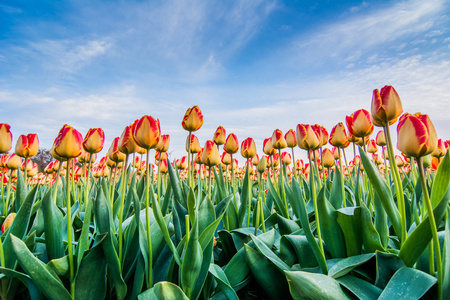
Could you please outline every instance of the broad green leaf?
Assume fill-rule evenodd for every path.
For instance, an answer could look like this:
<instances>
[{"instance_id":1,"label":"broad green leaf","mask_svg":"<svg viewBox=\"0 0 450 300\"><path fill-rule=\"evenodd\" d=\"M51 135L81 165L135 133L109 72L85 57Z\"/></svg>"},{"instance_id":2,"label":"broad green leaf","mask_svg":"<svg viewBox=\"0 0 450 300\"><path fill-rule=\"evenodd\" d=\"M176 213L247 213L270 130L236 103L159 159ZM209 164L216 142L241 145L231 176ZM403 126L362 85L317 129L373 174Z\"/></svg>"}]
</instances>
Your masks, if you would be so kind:
<instances>
[{"instance_id":1,"label":"broad green leaf","mask_svg":"<svg viewBox=\"0 0 450 300\"><path fill-rule=\"evenodd\" d=\"M299 262L301 268L310 268L318 266L318 263L310 244L308 242L307 238L303 235L297 235L291 234L293 235L287 235L282 237L289 241L295 252Z\"/></svg>"},{"instance_id":2,"label":"broad green leaf","mask_svg":"<svg viewBox=\"0 0 450 300\"><path fill-rule=\"evenodd\" d=\"M248 209L248 203L253 199L249 199L249 171L247 167L246 172L244 178L240 195L240 198L241 202L238 210L239 212L239 223L237 223L241 226L245 226L245 224L243 224L244 218L245 218L247 214L246 213Z\"/></svg>"},{"instance_id":3,"label":"broad green leaf","mask_svg":"<svg viewBox=\"0 0 450 300\"><path fill-rule=\"evenodd\" d=\"M67 291L62 282L54 272L46 265L32 254L21 240L13 235L10 235L12 248L21 266L24 270L33 280L43 293L50 299L71 299L69 292Z\"/></svg>"},{"instance_id":4,"label":"broad green leaf","mask_svg":"<svg viewBox=\"0 0 450 300\"><path fill-rule=\"evenodd\" d=\"M333 182L331 190L330 199L330 203L333 207L334 209L338 209L343 207L343 200L344 202L343 195L344 186L343 184L344 182L342 178L342 174L338 167L337 167L333 173L334 175Z\"/></svg>"},{"instance_id":5,"label":"broad green leaf","mask_svg":"<svg viewBox=\"0 0 450 300\"><path fill-rule=\"evenodd\" d=\"M10 278L17 278L27 287L29 294L31 300L39 300L44 299L44 298L40 290L33 280L32 281L31 277L26 274L10 269L0 267L0 272ZM6 279L5 277L0 276L0 280L2 281Z\"/></svg>"},{"instance_id":6,"label":"broad green leaf","mask_svg":"<svg viewBox=\"0 0 450 300\"><path fill-rule=\"evenodd\" d=\"M378 299L380 300L403 299L418 299L422 297L437 281L435 277L413 268L403 267L394 274L384 290L383 291Z\"/></svg>"},{"instance_id":7,"label":"broad green leaf","mask_svg":"<svg viewBox=\"0 0 450 300\"><path fill-rule=\"evenodd\" d=\"M270 248L257 237L252 234L250 234L250 236L256 247L261 254L262 254L270 261L281 271L290 271L291 269L288 265L277 256Z\"/></svg>"},{"instance_id":8,"label":"broad green leaf","mask_svg":"<svg viewBox=\"0 0 450 300\"><path fill-rule=\"evenodd\" d=\"M199 273L200 273L203 259L203 254L201 246L198 240L198 234L196 231L198 230L198 226L193 226L193 229L191 233L187 242L186 248L181 267L181 285L186 296L190 298L192 294L194 289L195 283L198 279Z\"/></svg>"},{"instance_id":9,"label":"broad green leaf","mask_svg":"<svg viewBox=\"0 0 450 300\"><path fill-rule=\"evenodd\" d=\"M272 299L289 299L289 287L286 278L282 275L284 275L274 264L267 260L265 256L247 245L244 245L245 251L247 264L248 264L253 275L260 286L270 297Z\"/></svg>"},{"instance_id":10,"label":"broad green leaf","mask_svg":"<svg viewBox=\"0 0 450 300\"><path fill-rule=\"evenodd\" d=\"M343 276L347 274L355 268L365 263L375 256L374 252L367 254L363 254L350 257L339 260L334 266L329 269L329 276L334 278L336 279Z\"/></svg>"},{"instance_id":11,"label":"broad green leaf","mask_svg":"<svg viewBox=\"0 0 450 300\"><path fill-rule=\"evenodd\" d=\"M450 210L448 207L447 210L445 221L445 229L444 248L442 256L443 275L442 294L442 298L445 299L450 299L450 220L449 216L450 214Z\"/></svg>"},{"instance_id":12,"label":"broad green leaf","mask_svg":"<svg viewBox=\"0 0 450 300\"><path fill-rule=\"evenodd\" d=\"M346 245L347 256L352 256L361 254L362 244L362 231L361 226L360 207L349 207L345 208L342 208L337 211L337 220L344 234L345 241Z\"/></svg>"},{"instance_id":13,"label":"broad green leaf","mask_svg":"<svg viewBox=\"0 0 450 300\"><path fill-rule=\"evenodd\" d=\"M376 255L376 272L375 285L380 288L384 289L395 272L406 265L404 263L397 255L389 253L377 252Z\"/></svg>"},{"instance_id":14,"label":"broad green leaf","mask_svg":"<svg viewBox=\"0 0 450 300\"><path fill-rule=\"evenodd\" d=\"M365 152L359 146L359 151L364 168L364 169L372 184L376 193L378 194L378 198L375 198L375 200L379 199L382 203L385 210L392 224L397 236L401 236L402 228L401 230L400 214L396 206L390 189L379 172L374 166Z\"/></svg>"},{"instance_id":15,"label":"broad green leaf","mask_svg":"<svg viewBox=\"0 0 450 300\"><path fill-rule=\"evenodd\" d=\"M65 256L60 258L51 260L52 261L48 262L47 266L51 269L60 277L68 277L69 271L69 257L67 256Z\"/></svg>"},{"instance_id":16,"label":"broad green leaf","mask_svg":"<svg viewBox=\"0 0 450 300\"><path fill-rule=\"evenodd\" d=\"M44 197L42 201L42 209L44 217L44 222L45 240L47 253L49 260L61 258L65 255L65 251L63 241L63 233L62 231L65 227L67 230L67 226L64 226L64 220L63 216L61 212L52 201L52 194L50 189Z\"/></svg>"},{"instance_id":17,"label":"broad green leaf","mask_svg":"<svg viewBox=\"0 0 450 300\"><path fill-rule=\"evenodd\" d=\"M178 178L176 173L173 168L171 163L170 163L169 159L167 159L169 178L170 178L170 182L174 195L174 199L183 206L185 206L185 202L181 188L181 186Z\"/></svg>"},{"instance_id":18,"label":"broad green leaf","mask_svg":"<svg viewBox=\"0 0 450 300\"><path fill-rule=\"evenodd\" d=\"M209 272L213 275L215 279L223 293L227 298L231 300L234 299L238 300L239 299L237 295L231 286L224 272L218 265L212 264L211 264L209 268Z\"/></svg>"},{"instance_id":19,"label":"broad green leaf","mask_svg":"<svg viewBox=\"0 0 450 300\"><path fill-rule=\"evenodd\" d=\"M291 294L294 299L312 299L323 300L350 299L343 291L338 281L328 276L321 274L311 273L300 271L285 271L285 274L288 281Z\"/></svg>"},{"instance_id":20,"label":"broad green leaf","mask_svg":"<svg viewBox=\"0 0 450 300\"><path fill-rule=\"evenodd\" d=\"M154 285L153 287L138 295L138 300L151 300L170 299L185 300L189 300L189 299L178 286L170 282L164 281L166 282L160 282Z\"/></svg>"},{"instance_id":21,"label":"broad green leaf","mask_svg":"<svg viewBox=\"0 0 450 300\"><path fill-rule=\"evenodd\" d=\"M300 226L297 223L278 214L277 216L278 220L278 226L280 235L288 235L296 231L300 230Z\"/></svg>"},{"instance_id":22,"label":"broad green leaf","mask_svg":"<svg viewBox=\"0 0 450 300\"><path fill-rule=\"evenodd\" d=\"M439 164L436 174L436 176L433 181L430 198L433 209L435 208L447 192L449 188L450 182L450 154L447 152L444 158Z\"/></svg>"},{"instance_id":23,"label":"broad green leaf","mask_svg":"<svg viewBox=\"0 0 450 300\"><path fill-rule=\"evenodd\" d=\"M106 271L107 263L102 247L95 247L82 261L79 268L75 283L75 299L86 300L90 299L94 300L99 299L104 299L106 295L107 281Z\"/></svg>"},{"instance_id":24,"label":"broad green leaf","mask_svg":"<svg viewBox=\"0 0 450 300\"><path fill-rule=\"evenodd\" d=\"M362 233L362 237L364 248L366 252L385 251L381 243L380 236L372 222L372 217L369 211L364 202L361 202L360 210L360 214Z\"/></svg>"},{"instance_id":25,"label":"broad green leaf","mask_svg":"<svg viewBox=\"0 0 450 300\"><path fill-rule=\"evenodd\" d=\"M349 275L345 275L336 279L339 283L350 291L357 297L362 300L376 300L382 292L382 290L369 282L354 276Z\"/></svg>"}]
</instances>

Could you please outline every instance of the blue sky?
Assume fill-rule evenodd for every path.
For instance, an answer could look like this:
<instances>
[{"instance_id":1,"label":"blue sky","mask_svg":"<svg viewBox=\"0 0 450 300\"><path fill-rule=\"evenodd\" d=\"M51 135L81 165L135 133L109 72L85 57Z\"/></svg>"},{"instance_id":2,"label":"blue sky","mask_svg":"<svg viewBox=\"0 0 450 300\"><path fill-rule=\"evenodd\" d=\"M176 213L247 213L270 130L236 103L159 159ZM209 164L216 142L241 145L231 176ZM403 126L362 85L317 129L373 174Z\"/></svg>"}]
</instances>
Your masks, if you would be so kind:
<instances>
[{"instance_id":1,"label":"blue sky","mask_svg":"<svg viewBox=\"0 0 450 300\"><path fill-rule=\"evenodd\" d=\"M254 138L261 156L263 141L277 128L285 132L299 123L323 125L329 130L359 108L370 109L372 90L393 84L401 98L405 112L429 114L441 139L450 139L450 33L449 2L444 0L410 1L103 1L1 1L0 6L0 123L10 123L15 142L20 134L37 133L43 148L50 148L60 128L66 123L74 127L84 135L90 127L102 127L106 133L105 153L114 137L119 136L125 126L146 114L160 119L162 132L171 135L172 158L185 155L184 146L186 134L180 124L187 108L197 104L204 113L204 126L196 133L202 146L219 125L236 134L240 142L249 136ZM304 151L297 149L297 155L302 156Z\"/></svg>"}]
</instances>

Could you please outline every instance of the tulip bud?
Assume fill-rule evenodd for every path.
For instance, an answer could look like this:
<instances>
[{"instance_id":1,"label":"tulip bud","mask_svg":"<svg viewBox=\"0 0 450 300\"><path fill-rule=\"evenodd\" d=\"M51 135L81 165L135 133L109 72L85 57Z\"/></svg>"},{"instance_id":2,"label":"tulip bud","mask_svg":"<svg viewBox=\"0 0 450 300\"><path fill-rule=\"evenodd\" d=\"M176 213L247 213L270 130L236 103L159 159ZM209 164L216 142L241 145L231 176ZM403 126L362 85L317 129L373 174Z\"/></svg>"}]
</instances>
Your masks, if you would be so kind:
<instances>
[{"instance_id":1,"label":"tulip bud","mask_svg":"<svg viewBox=\"0 0 450 300\"><path fill-rule=\"evenodd\" d=\"M115 163L119 163L125 160L126 156L125 154L120 151L119 150L118 145L119 147L119 137L116 137L112 142L110 147L107 153L108 158Z\"/></svg>"},{"instance_id":2,"label":"tulip bud","mask_svg":"<svg viewBox=\"0 0 450 300\"><path fill-rule=\"evenodd\" d=\"M339 151L340 151L338 147L333 147L331 151L333 153L335 161L336 159L337 161L340 157L340 155Z\"/></svg>"},{"instance_id":3,"label":"tulip bud","mask_svg":"<svg viewBox=\"0 0 450 300\"><path fill-rule=\"evenodd\" d=\"M8 215L4 221L1 227L1 232L3 233L7 231L12 224L16 216L16 213L13 212Z\"/></svg>"},{"instance_id":4,"label":"tulip bud","mask_svg":"<svg viewBox=\"0 0 450 300\"><path fill-rule=\"evenodd\" d=\"M297 143L300 148L306 150L311 150L316 149L319 147L320 143L318 138L311 125L307 124L298 124L296 129L296 133Z\"/></svg>"},{"instance_id":5,"label":"tulip bud","mask_svg":"<svg viewBox=\"0 0 450 300\"><path fill-rule=\"evenodd\" d=\"M442 157L446 154L447 150L446 149L443 141L441 140L443 139L438 139L437 146L435 150L431 153L432 156L438 158Z\"/></svg>"},{"instance_id":6,"label":"tulip bud","mask_svg":"<svg viewBox=\"0 0 450 300\"><path fill-rule=\"evenodd\" d=\"M198 138L193 134L191 134L191 139L190 143L191 143L190 147L190 152L193 153L198 153L201 149L201 147L199 143ZM188 152L189 150L189 135L186 140L186 152Z\"/></svg>"},{"instance_id":7,"label":"tulip bud","mask_svg":"<svg viewBox=\"0 0 450 300\"><path fill-rule=\"evenodd\" d=\"M251 163L255 166L257 166L259 162L259 157L257 153L255 156L250 159Z\"/></svg>"},{"instance_id":8,"label":"tulip bud","mask_svg":"<svg viewBox=\"0 0 450 300\"><path fill-rule=\"evenodd\" d=\"M160 124L159 120L147 115L142 117L138 121L134 123L132 127L134 127L133 135L136 142L139 146L145 149L153 149L158 145L159 139L161 135Z\"/></svg>"},{"instance_id":9,"label":"tulip bud","mask_svg":"<svg viewBox=\"0 0 450 300\"><path fill-rule=\"evenodd\" d=\"M32 157L36 155L39 149L39 142L37 134L29 134L27 135L22 135L18 138L15 149L15 153L21 157Z\"/></svg>"},{"instance_id":10,"label":"tulip bud","mask_svg":"<svg viewBox=\"0 0 450 300\"><path fill-rule=\"evenodd\" d=\"M203 149L202 160L203 164L204 164L210 167L216 165L220 163L220 158L217 146L216 145L213 141L207 140Z\"/></svg>"},{"instance_id":11,"label":"tulip bud","mask_svg":"<svg viewBox=\"0 0 450 300\"><path fill-rule=\"evenodd\" d=\"M295 131L292 129L291 129L285 134L285 138L287 145L288 146L286 147L293 148L297 146L296 135Z\"/></svg>"},{"instance_id":12,"label":"tulip bud","mask_svg":"<svg viewBox=\"0 0 450 300\"><path fill-rule=\"evenodd\" d=\"M349 146L350 142L349 142L345 128L342 122L340 122L332 128L332 130L330 134L330 138L329 140L330 144L336 147L341 148L345 148Z\"/></svg>"},{"instance_id":13,"label":"tulip bud","mask_svg":"<svg viewBox=\"0 0 450 300\"><path fill-rule=\"evenodd\" d=\"M262 156L258 163L257 168L258 173L264 173L265 169L266 170L268 162L267 163L267 159L266 156Z\"/></svg>"},{"instance_id":14,"label":"tulip bud","mask_svg":"<svg viewBox=\"0 0 450 300\"><path fill-rule=\"evenodd\" d=\"M369 143L368 144L367 152L370 153L375 153L379 150L378 149L377 145L374 139L370 139Z\"/></svg>"},{"instance_id":15,"label":"tulip bud","mask_svg":"<svg viewBox=\"0 0 450 300\"><path fill-rule=\"evenodd\" d=\"M272 137L265 139L263 143L263 151L265 154L270 156L276 154L276 149L273 148L272 139Z\"/></svg>"},{"instance_id":16,"label":"tulip bud","mask_svg":"<svg viewBox=\"0 0 450 300\"><path fill-rule=\"evenodd\" d=\"M159 169L160 173L164 174L168 173L168 165L167 160L161 160L160 168Z\"/></svg>"},{"instance_id":17,"label":"tulip bud","mask_svg":"<svg viewBox=\"0 0 450 300\"><path fill-rule=\"evenodd\" d=\"M194 160L195 164L201 165L203 164L202 160L203 152L203 148L200 148L202 149L198 152L197 153Z\"/></svg>"},{"instance_id":18,"label":"tulip bud","mask_svg":"<svg viewBox=\"0 0 450 300\"><path fill-rule=\"evenodd\" d=\"M170 136L166 134L167 135L161 135L158 145L156 147L156 151L160 152L164 152L168 151L169 146L170 142Z\"/></svg>"},{"instance_id":19,"label":"tulip bud","mask_svg":"<svg viewBox=\"0 0 450 300\"><path fill-rule=\"evenodd\" d=\"M376 126L383 127L387 121L390 125L394 124L403 111L401 101L399 96L395 90L392 86L386 86L381 89L380 93L377 88L373 92L372 102L371 106L372 118L373 122Z\"/></svg>"},{"instance_id":20,"label":"tulip bud","mask_svg":"<svg viewBox=\"0 0 450 300\"><path fill-rule=\"evenodd\" d=\"M231 155L228 153L224 151L221 157L221 162L225 165L227 165L231 164Z\"/></svg>"},{"instance_id":21,"label":"tulip bud","mask_svg":"<svg viewBox=\"0 0 450 300\"><path fill-rule=\"evenodd\" d=\"M197 105L196 105L191 108L188 108L184 116L182 123L181 123L183 128L188 131L197 131L202 126L203 122L203 115L201 111Z\"/></svg>"},{"instance_id":22,"label":"tulip bud","mask_svg":"<svg viewBox=\"0 0 450 300\"><path fill-rule=\"evenodd\" d=\"M285 139L281 130L277 129L273 132L272 139L272 144L273 148L278 149L283 149L287 147L287 143Z\"/></svg>"},{"instance_id":23,"label":"tulip bud","mask_svg":"<svg viewBox=\"0 0 450 300\"><path fill-rule=\"evenodd\" d=\"M230 133L232 134L229 134L223 147L224 151L225 151L230 154L232 154L237 153L237 152L239 149L239 143L237 137L234 133Z\"/></svg>"},{"instance_id":24,"label":"tulip bud","mask_svg":"<svg viewBox=\"0 0 450 300\"><path fill-rule=\"evenodd\" d=\"M12 145L12 134L10 131L10 125L9 125L5 123L1 123L0 126L0 153L6 153L11 149Z\"/></svg>"},{"instance_id":25,"label":"tulip bud","mask_svg":"<svg viewBox=\"0 0 450 300\"><path fill-rule=\"evenodd\" d=\"M101 151L103 149L104 145L105 138L104 131L100 128L90 128L87 133L83 141L82 145L85 151L92 154L93 153L97 153Z\"/></svg>"},{"instance_id":26,"label":"tulip bud","mask_svg":"<svg viewBox=\"0 0 450 300\"><path fill-rule=\"evenodd\" d=\"M386 144L385 135L383 130L381 130L377 133L376 140L376 144L381 147L386 146Z\"/></svg>"},{"instance_id":27,"label":"tulip bud","mask_svg":"<svg viewBox=\"0 0 450 300\"><path fill-rule=\"evenodd\" d=\"M249 137L242 142L241 147L241 154L243 157L248 159L255 156L257 151L256 150L256 146L254 141L253 138Z\"/></svg>"},{"instance_id":28,"label":"tulip bud","mask_svg":"<svg viewBox=\"0 0 450 300\"><path fill-rule=\"evenodd\" d=\"M135 152L137 144L136 143L133 137L132 128L132 126L126 126L119 139L118 144L118 150L125 154L130 154Z\"/></svg>"},{"instance_id":29,"label":"tulip bud","mask_svg":"<svg viewBox=\"0 0 450 300\"><path fill-rule=\"evenodd\" d=\"M327 144L328 142L329 136L328 132L324 126L319 127L321 128L322 144L323 146Z\"/></svg>"},{"instance_id":30,"label":"tulip bud","mask_svg":"<svg viewBox=\"0 0 450 300\"><path fill-rule=\"evenodd\" d=\"M216 145L222 145L225 143L226 139L226 130L221 126L219 126L216 130L214 134L213 140Z\"/></svg>"},{"instance_id":31,"label":"tulip bud","mask_svg":"<svg viewBox=\"0 0 450 300\"><path fill-rule=\"evenodd\" d=\"M51 151L52 156L58 160L62 160L74 158L81 154L82 146L82 140L83 142L82 136L79 132L70 126L66 124L60 129L58 135L53 144Z\"/></svg>"},{"instance_id":32,"label":"tulip bud","mask_svg":"<svg viewBox=\"0 0 450 300\"><path fill-rule=\"evenodd\" d=\"M372 123L370 114L367 110L361 109L355 112L351 115L346 117L347 127L350 133L356 137L361 137L370 136L374 130L374 126Z\"/></svg>"},{"instance_id":33,"label":"tulip bud","mask_svg":"<svg viewBox=\"0 0 450 300\"><path fill-rule=\"evenodd\" d=\"M423 156L422 161L423 159L423 164L424 168L429 168L431 166L432 162L432 157L429 153L428 155Z\"/></svg>"},{"instance_id":34,"label":"tulip bud","mask_svg":"<svg viewBox=\"0 0 450 300\"><path fill-rule=\"evenodd\" d=\"M331 150L327 148L326 147L323 151L323 166L326 168L331 168L335 165L335 161L334 156Z\"/></svg>"},{"instance_id":35,"label":"tulip bud","mask_svg":"<svg viewBox=\"0 0 450 300\"><path fill-rule=\"evenodd\" d=\"M158 163L159 160L165 160L169 157L168 156L167 152L156 152L155 157L155 163ZM186 165L187 167L187 162Z\"/></svg>"},{"instance_id":36,"label":"tulip bud","mask_svg":"<svg viewBox=\"0 0 450 300\"><path fill-rule=\"evenodd\" d=\"M406 113L400 117L397 129L398 138L397 141L397 148L406 155L416 157L421 157L431 153L437 148L437 135L434 126L428 116L417 113L413 115Z\"/></svg>"},{"instance_id":37,"label":"tulip bud","mask_svg":"<svg viewBox=\"0 0 450 300\"><path fill-rule=\"evenodd\" d=\"M7 168L10 169L16 170L17 169L21 166L22 162L22 160L19 156L14 153L10 155L6 163Z\"/></svg>"},{"instance_id":38,"label":"tulip bud","mask_svg":"<svg viewBox=\"0 0 450 300\"><path fill-rule=\"evenodd\" d=\"M318 138L319 144L316 149L321 147L323 146L323 142L322 129L320 125L316 124L315 125L311 125L311 126L317 137Z\"/></svg>"},{"instance_id":39,"label":"tulip bud","mask_svg":"<svg viewBox=\"0 0 450 300\"><path fill-rule=\"evenodd\" d=\"M187 161L187 156L185 156L181 157L182 158L176 160L176 163L178 170L183 170L187 169L188 164Z\"/></svg>"},{"instance_id":40,"label":"tulip bud","mask_svg":"<svg viewBox=\"0 0 450 300\"><path fill-rule=\"evenodd\" d=\"M285 165L290 165L292 161L291 156L289 153L285 152L283 152L281 156L282 163Z\"/></svg>"}]
</instances>

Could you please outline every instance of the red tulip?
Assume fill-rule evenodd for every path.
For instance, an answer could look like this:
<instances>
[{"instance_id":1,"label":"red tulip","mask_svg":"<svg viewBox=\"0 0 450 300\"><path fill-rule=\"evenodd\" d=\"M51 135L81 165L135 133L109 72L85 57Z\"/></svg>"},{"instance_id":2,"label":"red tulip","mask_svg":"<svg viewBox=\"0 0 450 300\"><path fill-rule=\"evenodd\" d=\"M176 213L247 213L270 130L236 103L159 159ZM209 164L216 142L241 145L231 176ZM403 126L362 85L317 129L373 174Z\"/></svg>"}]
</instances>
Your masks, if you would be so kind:
<instances>
[{"instance_id":1,"label":"red tulip","mask_svg":"<svg viewBox=\"0 0 450 300\"><path fill-rule=\"evenodd\" d=\"M278 149L283 149L287 147L287 143L285 139L281 130L277 129L273 132L272 139L272 144L273 148Z\"/></svg>"},{"instance_id":2,"label":"red tulip","mask_svg":"<svg viewBox=\"0 0 450 300\"><path fill-rule=\"evenodd\" d=\"M107 153L108 158L113 162L117 164L118 163L124 161L126 157L126 155L119 150L119 137L116 137L112 142L110 147Z\"/></svg>"},{"instance_id":3,"label":"red tulip","mask_svg":"<svg viewBox=\"0 0 450 300\"><path fill-rule=\"evenodd\" d=\"M382 127L387 121L391 125L395 123L403 111L402 104L399 96L395 90L392 86L386 86L382 88L380 92L376 88L373 92L372 102L371 106L372 118L374 125Z\"/></svg>"},{"instance_id":4,"label":"red tulip","mask_svg":"<svg viewBox=\"0 0 450 300\"><path fill-rule=\"evenodd\" d=\"M287 145L288 146L286 147L293 148L297 146L296 135L295 131L292 129L291 129L285 134L285 138Z\"/></svg>"},{"instance_id":5,"label":"red tulip","mask_svg":"<svg viewBox=\"0 0 450 300\"><path fill-rule=\"evenodd\" d=\"M6 153L11 149L12 145L12 134L10 131L10 125L3 123L1 124L0 125L0 153Z\"/></svg>"},{"instance_id":6,"label":"red tulip","mask_svg":"<svg viewBox=\"0 0 450 300\"><path fill-rule=\"evenodd\" d=\"M18 138L15 149L15 153L21 157L32 157L36 155L39 149L39 142L37 134L29 134L27 135L22 135Z\"/></svg>"},{"instance_id":7,"label":"red tulip","mask_svg":"<svg viewBox=\"0 0 450 300\"><path fill-rule=\"evenodd\" d=\"M164 152L168 151L169 146L170 142L170 136L166 134L167 135L161 135L158 145L156 146L156 150L159 152Z\"/></svg>"},{"instance_id":8,"label":"red tulip","mask_svg":"<svg viewBox=\"0 0 450 300\"><path fill-rule=\"evenodd\" d=\"M421 157L431 153L436 149L438 138L434 126L428 116L417 113L413 115L406 113L400 117L397 129L398 138L397 141L397 148L406 155L416 157Z\"/></svg>"},{"instance_id":9,"label":"red tulip","mask_svg":"<svg viewBox=\"0 0 450 300\"><path fill-rule=\"evenodd\" d=\"M300 148L306 150L313 150L318 148L320 144L320 142L317 135L314 131L311 125L305 124L298 124L296 130L297 143Z\"/></svg>"},{"instance_id":10,"label":"red tulip","mask_svg":"<svg viewBox=\"0 0 450 300\"><path fill-rule=\"evenodd\" d=\"M93 153L97 153L101 151L103 149L104 145L105 138L104 131L100 128L90 128L87 133L83 141L82 145L85 151L92 154Z\"/></svg>"},{"instance_id":11,"label":"red tulip","mask_svg":"<svg viewBox=\"0 0 450 300\"><path fill-rule=\"evenodd\" d=\"M239 149L239 143L237 137L234 133L230 133L232 134L229 134L223 147L224 151L225 151L230 154L232 154L237 153L237 152Z\"/></svg>"},{"instance_id":12,"label":"red tulip","mask_svg":"<svg viewBox=\"0 0 450 300\"><path fill-rule=\"evenodd\" d=\"M202 126L203 122L203 115L201 111L197 105L196 105L191 108L188 108L184 116L182 123L181 123L183 128L188 131L196 131Z\"/></svg>"},{"instance_id":13,"label":"red tulip","mask_svg":"<svg viewBox=\"0 0 450 300\"><path fill-rule=\"evenodd\" d=\"M51 150L52 156L59 160L65 160L77 157L81 154L82 146L83 139L81 134L77 130L66 124L61 128L57 137L54 142Z\"/></svg>"},{"instance_id":14,"label":"red tulip","mask_svg":"<svg viewBox=\"0 0 450 300\"><path fill-rule=\"evenodd\" d=\"M361 137L370 136L374 130L374 126L372 122L370 113L367 110L361 109L355 112L351 115L346 117L347 127L350 133L356 137Z\"/></svg>"},{"instance_id":15,"label":"red tulip","mask_svg":"<svg viewBox=\"0 0 450 300\"><path fill-rule=\"evenodd\" d=\"M137 144L133 137L132 126L126 126L119 139L118 144L118 148L122 153L127 154L135 153Z\"/></svg>"},{"instance_id":16,"label":"red tulip","mask_svg":"<svg viewBox=\"0 0 450 300\"><path fill-rule=\"evenodd\" d=\"M241 147L241 154L244 158L248 159L254 157L257 153L256 146L254 141L253 138L249 137L242 142Z\"/></svg>"},{"instance_id":17,"label":"red tulip","mask_svg":"<svg viewBox=\"0 0 450 300\"><path fill-rule=\"evenodd\" d=\"M213 140L216 144L217 145L222 145L225 143L226 139L226 130L221 126L219 126L216 130L214 134Z\"/></svg>"},{"instance_id":18,"label":"red tulip","mask_svg":"<svg viewBox=\"0 0 450 300\"><path fill-rule=\"evenodd\" d=\"M263 143L263 152L267 155L272 156L270 155L274 155L278 152L275 151L277 150L273 148L272 141L272 137L265 139Z\"/></svg>"},{"instance_id":19,"label":"red tulip","mask_svg":"<svg viewBox=\"0 0 450 300\"><path fill-rule=\"evenodd\" d=\"M204 164L210 167L213 166L218 165L220 162L220 157L217 146L216 145L213 141L209 140L207 140L203 149L202 160L203 164Z\"/></svg>"},{"instance_id":20,"label":"red tulip","mask_svg":"<svg viewBox=\"0 0 450 300\"><path fill-rule=\"evenodd\" d=\"M331 145L332 145L339 148L345 148L349 146L350 142L349 142L345 128L342 122L340 122L332 128L330 135L329 141Z\"/></svg>"},{"instance_id":21,"label":"red tulip","mask_svg":"<svg viewBox=\"0 0 450 300\"><path fill-rule=\"evenodd\" d=\"M139 146L145 149L153 149L158 145L159 139L161 135L160 124L159 120L147 115L145 115L131 126L134 127L133 135L136 142Z\"/></svg>"}]
</instances>

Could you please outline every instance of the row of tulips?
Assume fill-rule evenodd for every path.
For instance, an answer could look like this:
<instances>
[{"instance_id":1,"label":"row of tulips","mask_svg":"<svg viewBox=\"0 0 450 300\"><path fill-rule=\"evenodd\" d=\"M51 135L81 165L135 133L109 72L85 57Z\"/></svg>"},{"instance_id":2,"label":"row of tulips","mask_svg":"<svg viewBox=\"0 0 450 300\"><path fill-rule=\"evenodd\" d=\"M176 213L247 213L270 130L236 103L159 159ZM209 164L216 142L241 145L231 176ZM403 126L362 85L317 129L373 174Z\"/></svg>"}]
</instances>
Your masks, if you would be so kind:
<instances>
[{"instance_id":1,"label":"row of tulips","mask_svg":"<svg viewBox=\"0 0 450 300\"><path fill-rule=\"evenodd\" d=\"M30 160L38 151L38 137L34 134L19 137L14 154L2 156L2 234L0 245L1 296L5 299L20 297L70 299L126 298L235 299L248 296L274 298L389 299L399 294L412 299L428 296L443 299L450 297L450 231L447 213L450 194L450 156L446 155L450 142L439 139L428 115L403 113L400 97L392 86L373 91L371 111L358 110L328 131L321 125L299 124L285 133L277 129L263 143L263 155L259 158L254 140L250 137L239 143L237 136L220 126L202 148L194 133L203 126L203 115L197 106L188 109L180 125L188 132L186 143L187 155L171 163L167 159L170 137L161 133L159 120L147 115L126 127L120 137L114 139L105 157L95 164L97 154L103 149L105 138L102 128L90 129L84 138L72 127L64 125L55 140L50 152L56 160L47 166L44 174L33 174ZM12 137L9 125L0 124L0 151L4 154L11 149ZM397 148L404 156L395 156L389 128L397 122ZM308 163L294 158L294 150L296 146L307 151ZM354 158L348 162L344 149L353 144ZM235 155L238 151L246 161L244 168L239 167ZM370 139L374 126L383 127L375 139ZM155 165L151 164L149 154L155 148ZM376 155L379 146L383 156ZM76 159L82 166L75 166ZM334 148L325 148L328 143Z\"/></svg>"}]
</instances>

